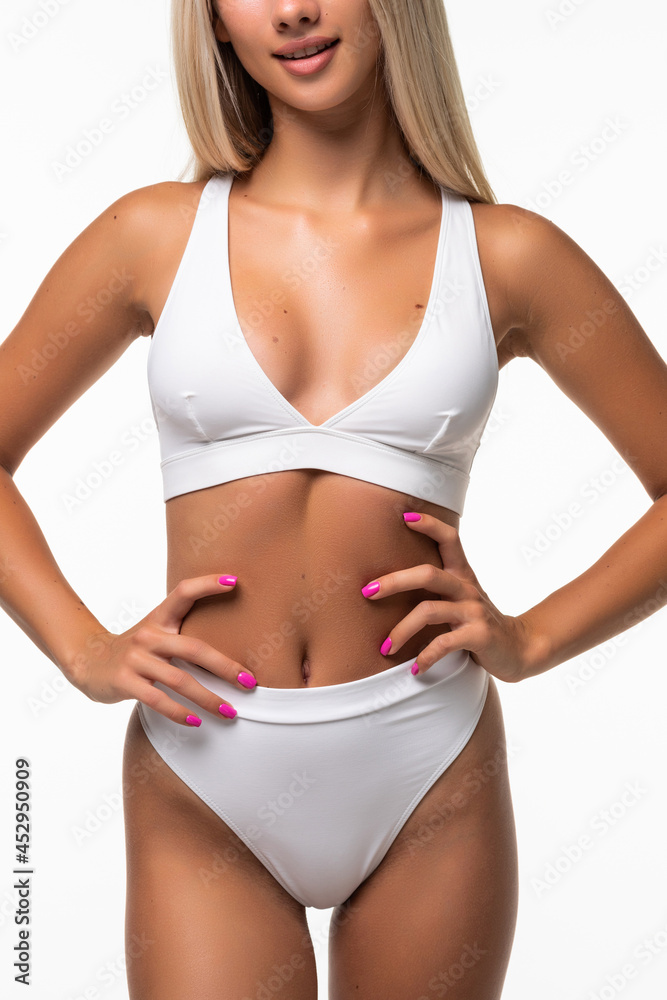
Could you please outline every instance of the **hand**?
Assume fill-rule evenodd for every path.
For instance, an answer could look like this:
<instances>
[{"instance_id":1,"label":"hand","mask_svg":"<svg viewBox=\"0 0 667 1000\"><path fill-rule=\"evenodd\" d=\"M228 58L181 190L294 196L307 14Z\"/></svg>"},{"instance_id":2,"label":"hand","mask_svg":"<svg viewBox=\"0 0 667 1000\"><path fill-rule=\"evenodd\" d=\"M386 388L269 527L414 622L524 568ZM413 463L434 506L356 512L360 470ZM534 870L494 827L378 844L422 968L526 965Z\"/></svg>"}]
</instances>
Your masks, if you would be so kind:
<instances>
[{"instance_id":1,"label":"hand","mask_svg":"<svg viewBox=\"0 0 667 1000\"><path fill-rule=\"evenodd\" d=\"M221 584L218 574L182 579L160 604L134 626L119 635L106 631L88 637L86 652L78 654L70 678L73 684L93 701L111 703L127 699L138 700L173 721L183 725L200 725L201 720L154 685L156 680L181 694L218 718L222 718L221 705L234 709L201 684L188 672L169 662L170 657L177 656L194 663L231 682L237 681L242 691L255 686L256 680L244 667L202 640L179 634L183 619L196 600L207 596L229 592L235 584Z\"/></svg>"},{"instance_id":2,"label":"hand","mask_svg":"<svg viewBox=\"0 0 667 1000\"><path fill-rule=\"evenodd\" d=\"M428 514L421 514L419 520L405 522L410 531L418 531L434 539L438 543L443 569L426 563L376 578L381 588L368 600L374 600L408 590L424 589L443 596L443 601L428 600L421 602L390 631L392 656L412 636L426 626L439 623L448 624L452 630L438 636L419 653L416 659L421 674L446 654L457 649L467 649L474 661L500 680L514 683L522 678L528 647L528 637L525 627L519 618L504 615L497 609L481 586L464 553L458 531L446 523Z\"/></svg>"}]
</instances>

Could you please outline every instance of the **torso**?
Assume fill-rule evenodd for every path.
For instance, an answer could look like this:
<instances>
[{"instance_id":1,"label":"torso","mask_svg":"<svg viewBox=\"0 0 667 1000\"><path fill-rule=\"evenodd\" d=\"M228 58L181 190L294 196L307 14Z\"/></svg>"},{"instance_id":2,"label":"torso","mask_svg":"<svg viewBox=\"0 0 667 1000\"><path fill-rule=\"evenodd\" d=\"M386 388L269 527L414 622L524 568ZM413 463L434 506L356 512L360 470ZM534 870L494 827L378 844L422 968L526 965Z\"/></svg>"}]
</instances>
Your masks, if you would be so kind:
<instances>
[{"instance_id":1,"label":"torso","mask_svg":"<svg viewBox=\"0 0 667 1000\"><path fill-rule=\"evenodd\" d=\"M201 638L250 669L260 685L275 687L321 686L355 680L414 657L448 626L430 624L419 631L392 655L382 656L378 649L393 627L431 593L421 589L370 602L360 594L361 587L383 574L424 563L442 566L436 543L405 526L402 511L425 512L459 528L456 512L387 488L319 470L288 470L236 480L167 500L168 591L182 578L217 572L239 576L234 592L198 601L182 623L181 634ZM426 186L418 208L362 218L313 217L255 203L246 192L247 182L237 177L230 196L230 266L236 313L248 343L261 368L286 399L312 423L321 423L379 382L401 360L418 331L431 284L440 219L440 193ZM141 278L143 302L155 329L190 234L195 209L205 182L160 185L165 203L157 249ZM505 206L471 205L500 368L512 357L509 344L512 325L496 238L498 214ZM274 289L285 293L279 306L267 307Z\"/></svg>"}]
</instances>

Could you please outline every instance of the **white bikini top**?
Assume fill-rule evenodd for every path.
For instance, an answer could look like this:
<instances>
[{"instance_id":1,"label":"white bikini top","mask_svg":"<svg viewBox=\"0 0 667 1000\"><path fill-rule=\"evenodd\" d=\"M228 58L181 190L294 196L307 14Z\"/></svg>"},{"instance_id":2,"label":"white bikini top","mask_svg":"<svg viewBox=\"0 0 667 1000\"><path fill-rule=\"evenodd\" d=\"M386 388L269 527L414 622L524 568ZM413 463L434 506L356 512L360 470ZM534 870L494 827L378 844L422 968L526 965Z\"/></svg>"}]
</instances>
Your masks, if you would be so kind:
<instances>
[{"instance_id":1,"label":"white bikini top","mask_svg":"<svg viewBox=\"0 0 667 1000\"><path fill-rule=\"evenodd\" d=\"M152 409L159 435L164 499L241 478L293 469L315 468L354 478L427 500L462 514L471 465L494 402L498 383L498 360L480 264L471 207L466 197L442 189L442 212L436 260L429 299L417 336L402 359L373 387L319 426L310 423L274 386L253 355L241 329L233 301L228 251L228 202L234 174L213 175L203 189L186 247L149 347L147 370Z\"/></svg>"}]
</instances>

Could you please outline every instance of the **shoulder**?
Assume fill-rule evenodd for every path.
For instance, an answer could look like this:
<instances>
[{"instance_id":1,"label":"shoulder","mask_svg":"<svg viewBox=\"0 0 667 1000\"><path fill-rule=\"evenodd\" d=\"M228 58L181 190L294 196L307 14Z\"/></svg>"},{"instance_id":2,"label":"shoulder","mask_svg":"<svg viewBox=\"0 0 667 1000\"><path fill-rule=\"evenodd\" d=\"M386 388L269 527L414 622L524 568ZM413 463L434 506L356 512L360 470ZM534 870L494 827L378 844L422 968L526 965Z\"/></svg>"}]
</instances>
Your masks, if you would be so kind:
<instances>
[{"instance_id":1,"label":"shoulder","mask_svg":"<svg viewBox=\"0 0 667 1000\"><path fill-rule=\"evenodd\" d=\"M527 334L536 313L548 308L554 303L550 290L570 281L586 281L595 266L583 249L564 231L551 220L533 211L511 203L490 204L473 202L471 205L481 259L485 260L488 271L492 271L506 305L509 334L507 348L515 356L531 356L531 343Z\"/></svg>"},{"instance_id":2,"label":"shoulder","mask_svg":"<svg viewBox=\"0 0 667 1000\"><path fill-rule=\"evenodd\" d=\"M476 227L481 227L490 239L501 241L506 249L513 244L517 250L528 239L537 238L553 224L546 218L530 210L511 203L490 204L478 202L470 202Z\"/></svg>"},{"instance_id":3,"label":"shoulder","mask_svg":"<svg viewBox=\"0 0 667 1000\"><path fill-rule=\"evenodd\" d=\"M574 245L565 232L549 219L528 209L509 203L490 204L482 203L470 203L478 237L493 254L497 254L505 266L508 279L515 273L514 265L531 260L536 253L541 258L559 254L567 241Z\"/></svg>"},{"instance_id":4,"label":"shoulder","mask_svg":"<svg viewBox=\"0 0 667 1000\"><path fill-rule=\"evenodd\" d=\"M203 189L208 181L188 182L164 181L138 188L130 191L121 196L108 207L106 214L112 216L124 236L139 241L148 239L153 242L172 235L176 236L179 229L192 223Z\"/></svg>"},{"instance_id":5,"label":"shoulder","mask_svg":"<svg viewBox=\"0 0 667 1000\"><path fill-rule=\"evenodd\" d=\"M146 314L151 315L155 283L163 272L169 270L174 259L179 260L188 240L206 181L190 182L164 181L131 190L114 201L98 218L100 236L133 276L132 289L134 305L143 317L142 328L145 336L152 332L152 322L145 319Z\"/></svg>"}]
</instances>

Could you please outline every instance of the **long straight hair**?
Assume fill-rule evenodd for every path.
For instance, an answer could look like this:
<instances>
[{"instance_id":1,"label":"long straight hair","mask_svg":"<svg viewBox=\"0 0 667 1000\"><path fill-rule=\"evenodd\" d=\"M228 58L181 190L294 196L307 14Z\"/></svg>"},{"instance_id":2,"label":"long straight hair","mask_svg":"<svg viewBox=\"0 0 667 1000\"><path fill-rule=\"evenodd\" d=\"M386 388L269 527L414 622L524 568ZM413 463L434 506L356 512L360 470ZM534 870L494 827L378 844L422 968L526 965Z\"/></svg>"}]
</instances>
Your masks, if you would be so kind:
<instances>
[{"instance_id":1,"label":"long straight hair","mask_svg":"<svg viewBox=\"0 0 667 1000\"><path fill-rule=\"evenodd\" d=\"M486 175L472 130L454 53L443 0L367 0L381 40L378 71L382 72L391 114L409 156L434 182L473 201L495 204L497 200ZM259 162L274 133L273 118L266 90L255 82L240 63L230 43L219 42L215 36L213 0L172 0L171 41L177 89L185 128L191 144L191 157L178 179L205 180L215 174L246 173Z\"/></svg>"}]
</instances>

